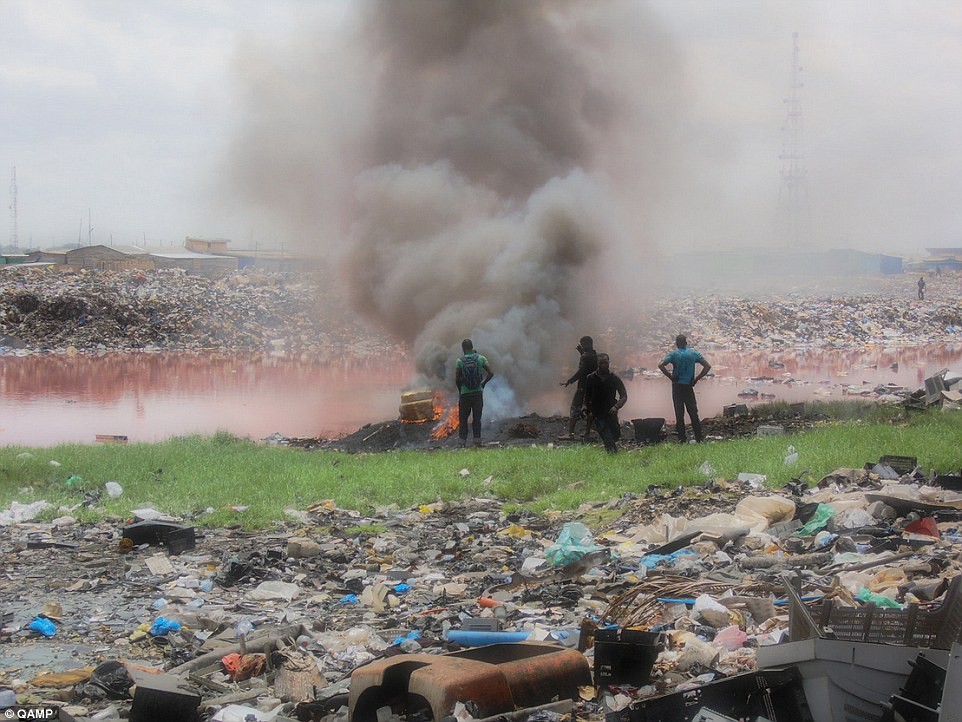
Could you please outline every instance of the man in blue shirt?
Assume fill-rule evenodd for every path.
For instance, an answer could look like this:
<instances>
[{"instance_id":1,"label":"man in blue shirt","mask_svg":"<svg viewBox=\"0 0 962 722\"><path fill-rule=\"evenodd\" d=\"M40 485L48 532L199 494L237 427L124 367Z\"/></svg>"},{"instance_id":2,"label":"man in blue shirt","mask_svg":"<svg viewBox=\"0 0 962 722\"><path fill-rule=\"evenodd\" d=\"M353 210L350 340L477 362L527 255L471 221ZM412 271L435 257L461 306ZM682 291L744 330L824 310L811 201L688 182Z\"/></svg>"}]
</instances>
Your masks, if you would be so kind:
<instances>
[{"instance_id":1,"label":"man in blue shirt","mask_svg":"<svg viewBox=\"0 0 962 722\"><path fill-rule=\"evenodd\" d=\"M672 381L672 396L676 422L676 431L679 442L686 443L686 433L684 415L686 409L690 418L695 441L700 443L704 440L693 386L710 371L711 365L699 352L687 347L687 339L685 335L678 335L675 341L676 349L669 353L658 366L659 370ZM696 377L695 372L696 363L703 368ZM669 373L668 365L673 367Z\"/></svg>"}]
</instances>

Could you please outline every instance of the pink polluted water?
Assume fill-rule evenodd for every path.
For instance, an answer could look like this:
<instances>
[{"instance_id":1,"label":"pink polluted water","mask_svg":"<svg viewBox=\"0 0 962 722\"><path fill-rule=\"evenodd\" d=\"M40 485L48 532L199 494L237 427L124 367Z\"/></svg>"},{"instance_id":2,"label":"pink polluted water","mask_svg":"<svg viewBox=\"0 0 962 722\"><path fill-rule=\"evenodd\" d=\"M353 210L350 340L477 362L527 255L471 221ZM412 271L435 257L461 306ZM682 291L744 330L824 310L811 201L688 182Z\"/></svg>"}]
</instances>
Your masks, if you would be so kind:
<instances>
[{"instance_id":1,"label":"pink polluted water","mask_svg":"<svg viewBox=\"0 0 962 722\"><path fill-rule=\"evenodd\" d=\"M123 353L98 355L0 355L0 445L51 446L62 443L95 443L98 435L123 435L131 442L152 442L185 435L212 435L220 431L257 440L276 434L290 438L331 438L356 431L364 425L397 418L400 395L414 377L413 362L404 358L366 357L319 361L268 354L186 353ZM863 394L870 399L878 386L904 387L913 391L923 386L925 379L943 369L962 370L962 343L904 347L869 347L857 350L811 349L737 351L718 349L702 349L713 365L713 375L696 386L702 417L720 415L725 405L779 400L791 402L851 398ZM628 356L614 369L625 377L629 401L620 418L672 417L669 382L657 370L661 352ZM542 397L527 412L566 415L573 388L557 390ZM572 370L564 369L558 381Z\"/></svg>"}]
</instances>

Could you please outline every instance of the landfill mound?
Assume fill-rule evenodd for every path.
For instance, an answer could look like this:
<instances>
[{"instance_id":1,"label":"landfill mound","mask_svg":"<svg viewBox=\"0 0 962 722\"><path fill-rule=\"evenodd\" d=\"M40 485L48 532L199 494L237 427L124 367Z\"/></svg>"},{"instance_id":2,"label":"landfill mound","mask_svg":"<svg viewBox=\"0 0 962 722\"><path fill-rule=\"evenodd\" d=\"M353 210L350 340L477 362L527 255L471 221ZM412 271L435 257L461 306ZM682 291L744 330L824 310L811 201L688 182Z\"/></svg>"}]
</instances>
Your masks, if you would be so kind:
<instances>
[{"instance_id":1,"label":"landfill mound","mask_svg":"<svg viewBox=\"0 0 962 722\"><path fill-rule=\"evenodd\" d=\"M0 347L39 351L75 350L79 351L190 350L236 350L271 349L276 342L291 352L312 352L334 348L358 355L396 350L396 344L362 325L346 308L336 286L322 274L240 272L215 280L173 269L142 271L83 271L74 273L34 268L9 268L0 273Z\"/></svg>"},{"instance_id":2,"label":"landfill mound","mask_svg":"<svg viewBox=\"0 0 962 722\"><path fill-rule=\"evenodd\" d=\"M312 353L321 349L360 354L400 352L401 345L369 325L347 306L341 287L325 273L267 273L249 269L214 281L174 269L139 271L67 271L9 266L0 268L0 346L29 352L126 350L269 349L280 343L286 351ZM715 293L644 300L644 313L624 303L601 322L624 348L639 350L661 348L682 329L704 344L712 343L742 348L853 347L873 343L922 344L952 340L962 333L962 291L959 273L949 272L929 279L927 301L915 301L915 279L904 275L861 280L861 289L796 288L764 298Z\"/></svg>"}]
</instances>

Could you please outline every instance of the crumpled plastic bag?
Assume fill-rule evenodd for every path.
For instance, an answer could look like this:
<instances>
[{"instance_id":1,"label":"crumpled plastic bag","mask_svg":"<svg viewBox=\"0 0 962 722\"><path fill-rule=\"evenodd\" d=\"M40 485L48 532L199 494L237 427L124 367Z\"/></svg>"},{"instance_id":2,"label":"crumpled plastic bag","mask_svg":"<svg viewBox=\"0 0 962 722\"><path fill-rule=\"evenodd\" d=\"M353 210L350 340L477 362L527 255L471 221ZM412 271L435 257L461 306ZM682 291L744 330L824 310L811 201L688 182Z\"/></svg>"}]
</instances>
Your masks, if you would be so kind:
<instances>
[{"instance_id":1,"label":"crumpled plastic bag","mask_svg":"<svg viewBox=\"0 0 962 722\"><path fill-rule=\"evenodd\" d=\"M116 660L108 660L97 666L91 674L90 683L102 690L111 699L131 699L129 690L134 685L134 681L123 662Z\"/></svg>"},{"instance_id":2,"label":"crumpled plastic bag","mask_svg":"<svg viewBox=\"0 0 962 722\"><path fill-rule=\"evenodd\" d=\"M804 526L795 533L799 536L810 536L825 527L831 517L835 515L836 511L831 505L819 503L817 507L815 513Z\"/></svg>"},{"instance_id":3,"label":"crumpled plastic bag","mask_svg":"<svg viewBox=\"0 0 962 722\"><path fill-rule=\"evenodd\" d=\"M262 582L249 593L250 598L259 601L276 600L291 601L300 594L300 589L297 584L283 582L274 580Z\"/></svg>"},{"instance_id":4,"label":"crumpled plastic bag","mask_svg":"<svg viewBox=\"0 0 962 722\"><path fill-rule=\"evenodd\" d=\"M57 628L55 623L45 617L39 616L29 623L28 628L41 634L46 637L51 637L55 636L57 632Z\"/></svg>"},{"instance_id":5,"label":"crumpled plastic bag","mask_svg":"<svg viewBox=\"0 0 962 722\"><path fill-rule=\"evenodd\" d=\"M274 710L267 712L245 705L230 704L222 708L211 718L213 722L270 722L275 719L283 706L279 706Z\"/></svg>"},{"instance_id":6,"label":"crumpled plastic bag","mask_svg":"<svg viewBox=\"0 0 962 722\"><path fill-rule=\"evenodd\" d=\"M687 671L697 665L710 668L715 666L720 658L721 650L704 641L692 636L686 641L683 649L676 662L676 670Z\"/></svg>"},{"instance_id":7,"label":"crumpled plastic bag","mask_svg":"<svg viewBox=\"0 0 962 722\"><path fill-rule=\"evenodd\" d=\"M734 651L745 646L748 640L748 636L746 632L741 629L736 625L731 625L720 630L716 635L712 643L713 645L729 651Z\"/></svg>"},{"instance_id":8,"label":"crumpled plastic bag","mask_svg":"<svg viewBox=\"0 0 962 722\"><path fill-rule=\"evenodd\" d=\"M903 605L893 599L882 594L875 593L863 588L858 595L859 599L866 602L873 602L877 607L897 609L904 609Z\"/></svg>"},{"instance_id":9,"label":"crumpled plastic bag","mask_svg":"<svg viewBox=\"0 0 962 722\"><path fill-rule=\"evenodd\" d=\"M697 597L693 606L692 613L693 617L702 619L706 623L711 626L717 628L721 628L730 625L730 613L727 607L726 607L707 594L702 594Z\"/></svg>"},{"instance_id":10,"label":"crumpled plastic bag","mask_svg":"<svg viewBox=\"0 0 962 722\"><path fill-rule=\"evenodd\" d=\"M546 560L553 566L563 566L580 559L587 554L600 549L594 542L590 530L583 524L579 522L569 522L564 524L556 542L546 550Z\"/></svg>"},{"instance_id":11,"label":"crumpled plastic bag","mask_svg":"<svg viewBox=\"0 0 962 722\"><path fill-rule=\"evenodd\" d=\"M935 519L931 517L923 517L911 523L905 527L905 531L912 534L918 534L933 537L936 539L940 539L940 532L937 526Z\"/></svg>"},{"instance_id":12,"label":"crumpled plastic bag","mask_svg":"<svg viewBox=\"0 0 962 722\"><path fill-rule=\"evenodd\" d=\"M794 516L796 509L795 503L789 499L777 496L750 496L742 499L736 505L734 516L748 525L753 532L760 532L775 524L791 520Z\"/></svg>"},{"instance_id":13,"label":"crumpled plastic bag","mask_svg":"<svg viewBox=\"0 0 962 722\"><path fill-rule=\"evenodd\" d=\"M152 636L162 636L172 632L180 631L183 627L178 621L159 616L153 623L148 633Z\"/></svg>"},{"instance_id":14,"label":"crumpled plastic bag","mask_svg":"<svg viewBox=\"0 0 962 722\"><path fill-rule=\"evenodd\" d=\"M224 656L221 660L226 672L234 682L238 682L243 681L259 675L263 672L266 666L266 655L259 653L241 655L237 653L231 653Z\"/></svg>"}]
</instances>

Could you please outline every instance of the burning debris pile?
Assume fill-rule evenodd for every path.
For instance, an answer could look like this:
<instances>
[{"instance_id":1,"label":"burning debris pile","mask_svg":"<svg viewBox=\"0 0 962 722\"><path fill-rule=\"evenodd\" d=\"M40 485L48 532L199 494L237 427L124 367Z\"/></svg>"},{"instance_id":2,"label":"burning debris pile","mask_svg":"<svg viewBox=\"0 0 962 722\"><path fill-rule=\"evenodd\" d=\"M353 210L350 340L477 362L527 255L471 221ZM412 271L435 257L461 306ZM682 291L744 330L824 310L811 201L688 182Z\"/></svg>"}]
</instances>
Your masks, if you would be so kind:
<instances>
[{"instance_id":1,"label":"burning debris pile","mask_svg":"<svg viewBox=\"0 0 962 722\"><path fill-rule=\"evenodd\" d=\"M471 721L500 699L493 713L514 712L539 697L493 696L484 684L496 667L512 688L544 688L556 714L575 711L581 719L688 719L693 690L719 719L737 719L764 699L771 719L829 722L842 706L859 710L859 719L878 719L884 702L903 687L919 652L946 672L951 644L962 639L962 580L958 546L962 503L962 477L923 471L914 459L891 456L827 475L811 488L794 480L779 491L767 490L759 479L710 478L703 487L660 489L545 517L506 511L494 497L380 510L368 517L326 502L298 512L283 528L254 534L228 529L196 530L149 508L122 530L111 521L85 527L66 515L48 523L37 523L33 509L12 509L0 516L0 553L8 579L1 590L0 695L5 704L56 706L64 719L136 718L147 702L171 719L325 720L366 719L385 705L401 720L419 719L418 697L432 705L435 719L453 712ZM829 695L818 694L825 665L842 654L848 666ZM410 678L403 670L412 662L423 672ZM601 514L616 521L592 528ZM473 660L453 668L450 659Z\"/></svg>"},{"instance_id":2,"label":"burning debris pile","mask_svg":"<svg viewBox=\"0 0 962 722\"><path fill-rule=\"evenodd\" d=\"M337 438L288 438L278 435L266 440L271 443L307 449L329 449L357 453L373 453L398 450L417 450L426 451L455 448L454 436L457 429L457 405L445 409L444 415L422 422L408 422L393 420L366 425L354 432ZM578 443L559 441L558 437L565 433L568 420L566 416L530 414L524 416L485 421L482 434L484 446L492 448L505 447ZM813 427L826 420L817 414L774 419L764 415L746 414L708 418L701 420L707 438L716 440L752 437L774 432L789 433ZM648 429L635 429L633 423L624 422L620 447L629 450L672 439L674 432L670 425L660 424L653 433ZM600 443L593 434L586 443Z\"/></svg>"}]
</instances>

